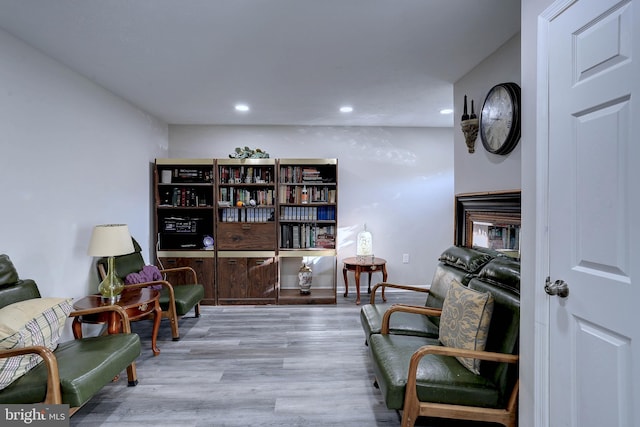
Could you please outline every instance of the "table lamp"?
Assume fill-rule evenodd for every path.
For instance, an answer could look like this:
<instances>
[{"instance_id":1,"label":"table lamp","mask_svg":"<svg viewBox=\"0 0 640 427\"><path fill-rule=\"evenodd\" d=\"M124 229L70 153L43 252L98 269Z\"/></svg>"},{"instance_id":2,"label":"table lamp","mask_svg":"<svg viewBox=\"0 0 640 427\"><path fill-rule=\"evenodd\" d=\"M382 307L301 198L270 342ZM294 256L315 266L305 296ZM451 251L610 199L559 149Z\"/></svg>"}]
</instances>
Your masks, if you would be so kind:
<instances>
[{"instance_id":1,"label":"table lamp","mask_svg":"<svg viewBox=\"0 0 640 427\"><path fill-rule=\"evenodd\" d=\"M371 233L367 231L366 223L364 226L364 230L357 234L357 243L356 254L357 262L362 263L373 263L375 258L373 253L372 238Z\"/></svg>"},{"instance_id":2,"label":"table lamp","mask_svg":"<svg viewBox=\"0 0 640 427\"><path fill-rule=\"evenodd\" d=\"M114 256L128 254L134 252L132 240L127 224L106 224L95 226L92 233L87 254L94 257L107 257L108 269L106 277L99 285L98 289L103 298L112 304L118 301L120 295L124 288L124 283L115 273L114 262Z\"/></svg>"}]
</instances>

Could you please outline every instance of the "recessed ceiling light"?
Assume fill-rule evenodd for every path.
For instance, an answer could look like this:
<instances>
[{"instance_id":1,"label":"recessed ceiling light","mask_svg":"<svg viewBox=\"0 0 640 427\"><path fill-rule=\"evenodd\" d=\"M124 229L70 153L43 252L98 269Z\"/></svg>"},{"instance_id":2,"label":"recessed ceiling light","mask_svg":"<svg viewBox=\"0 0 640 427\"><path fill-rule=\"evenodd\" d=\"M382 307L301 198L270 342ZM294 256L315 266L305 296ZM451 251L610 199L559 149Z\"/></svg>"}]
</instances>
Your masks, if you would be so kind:
<instances>
[{"instance_id":1,"label":"recessed ceiling light","mask_svg":"<svg viewBox=\"0 0 640 427\"><path fill-rule=\"evenodd\" d=\"M440 110L440 114L446 115L448 114L452 114L454 112L453 109L447 108L445 108Z\"/></svg>"},{"instance_id":2,"label":"recessed ceiling light","mask_svg":"<svg viewBox=\"0 0 640 427\"><path fill-rule=\"evenodd\" d=\"M345 106L340 107L340 112L345 113L349 113L353 111L353 108L354 107L345 105Z\"/></svg>"},{"instance_id":3,"label":"recessed ceiling light","mask_svg":"<svg viewBox=\"0 0 640 427\"><path fill-rule=\"evenodd\" d=\"M235 110L241 112L246 112L250 110L249 106L245 104L236 104L235 106Z\"/></svg>"}]
</instances>

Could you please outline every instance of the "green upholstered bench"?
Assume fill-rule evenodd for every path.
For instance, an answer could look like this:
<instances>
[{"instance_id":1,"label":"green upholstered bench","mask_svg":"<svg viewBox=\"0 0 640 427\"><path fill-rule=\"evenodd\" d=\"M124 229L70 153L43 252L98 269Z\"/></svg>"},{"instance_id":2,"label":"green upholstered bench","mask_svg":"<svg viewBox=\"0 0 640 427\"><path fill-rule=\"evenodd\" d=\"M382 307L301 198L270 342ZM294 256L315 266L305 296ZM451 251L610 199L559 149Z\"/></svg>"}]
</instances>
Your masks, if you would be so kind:
<instances>
[{"instance_id":1,"label":"green upholstered bench","mask_svg":"<svg viewBox=\"0 0 640 427\"><path fill-rule=\"evenodd\" d=\"M420 287L388 283L380 283L374 286L371 294L370 303L362 306L360 313L360 318L367 342L371 334L380 332L384 313L390 308L391 304L382 304L375 301L376 291L383 288L395 288L420 293L427 296L423 306L440 309L453 279L464 285L488 262L496 255L476 249L456 246L451 246L444 251L439 258L433 278L429 287ZM430 316L407 309L394 313L390 320L390 334L414 335L438 338L439 316Z\"/></svg>"},{"instance_id":2,"label":"green upholstered bench","mask_svg":"<svg viewBox=\"0 0 640 427\"><path fill-rule=\"evenodd\" d=\"M37 403L69 405L71 415L105 385L117 377L126 369L130 387L137 384L135 361L141 352L140 340L137 334L133 334L125 311L119 306L107 306L89 310L70 312L70 317L108 311L114 311L122 317L123 333L76 339L61 343L45 341L42 345L35 345L41 336L35 333L32 339L26 336L25 330L30 330L45 317L51 318L53 310L59 318L47 324L46 328L53 329L58 324L65 325L67 310L71 311L70 300L47 298L42 298L35 282L29 279L21 280L8 256L0 254L0 314L15 316L16 310L30 317L27 307L50 305L48 301L64 300L54 306L54 310L46 309L27 322L29 326L0 340L0 379L10 383L0 390L0 402L7 404L24 404ZM13 380L16 375L10 376L17 363L38 363L25 373ZM6 329L8 322L3 322L1 329ZM26 342L33 345L21 346ZM37 353L42 359L34 358Z\"/></svg>"},{"instance_id":3,"label":"green upholstered bench","mask_svg":"<svg viewBox=\"0 0 640 427\"><path fill-rule=\"evenodd\" d=\"M484 351L472 351L452 346L446 347L440 341L444 338L391 334L389 327L390 316L384 316L381 333L369 336L369 348L377 384L389 409L402 410L402 427L413 426L418 416L423 416L497 422L507 426L515 426L517 410L518 380L519 322L520 295L519 290L520 276L519 263L505 258L494 258L464 287L457 288L477 291L475 295L491 294L493 303ZM471 372L455 356L471 355L484 361L479 363L479 373ZM422 307L423 312L438 316L442 311Z\"/></svg>"}]
</instances>

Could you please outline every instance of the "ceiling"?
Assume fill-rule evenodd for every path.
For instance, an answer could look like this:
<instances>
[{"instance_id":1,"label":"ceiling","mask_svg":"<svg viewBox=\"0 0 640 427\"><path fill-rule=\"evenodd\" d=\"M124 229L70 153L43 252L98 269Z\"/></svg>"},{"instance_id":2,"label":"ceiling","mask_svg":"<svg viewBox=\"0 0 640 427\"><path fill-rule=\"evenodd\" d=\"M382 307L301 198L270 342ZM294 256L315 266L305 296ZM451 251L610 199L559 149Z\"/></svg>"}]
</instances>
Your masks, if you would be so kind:
<instances>
[{"instance_id":1,"label":"ceiling","mask_svg":"<svg viewBox=\"0 0 640 427\"><path fill-rule=\"evenodd\" d=\"M520 1L512 0L108 0L0 0L0 27L142 109L171 124L383 126L453 126L453 116L438 113L443 108L453 108L453 84L520 30ZM241 114L233 109L237 102L247 103L252 110ZM349 114L339 113L338 107L349 104L355 109Z\"/></svg>"}]
</instances>

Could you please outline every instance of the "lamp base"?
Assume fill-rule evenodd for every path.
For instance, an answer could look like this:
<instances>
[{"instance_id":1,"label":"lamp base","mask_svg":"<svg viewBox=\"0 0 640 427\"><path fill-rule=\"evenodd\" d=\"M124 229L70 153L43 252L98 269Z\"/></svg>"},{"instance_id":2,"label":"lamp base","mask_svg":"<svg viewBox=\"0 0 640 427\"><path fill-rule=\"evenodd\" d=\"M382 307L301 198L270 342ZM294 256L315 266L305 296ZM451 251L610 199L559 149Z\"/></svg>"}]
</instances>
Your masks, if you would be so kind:
<instances>
[{"instance_id":1,"label":"lamp base","mask_svg":"<svg viewBox=\"0 0 640 427\"><path fill-rule=\"evenodd\" d=\"M112 297L101 295L101 299L102 303L107 304L113 305L120 301L121 297L121 295L111 296Z\"/></svg>"},{"instance_id":2,"label":"lamp base","mask_svg":"<svg viewBox=\"0 0 640 427\"><path fill-rule=\"evenodd\" d=\"M98 291L102 296L102 300L106 302L107 300L110 304L114 304L119 301L120 295L124 289L124 283L120 278L116 276L114 267L115 261L114 257L112 256L107 258L108 269L105 279L99 284Z\"/></svg>"}]
</instances>

